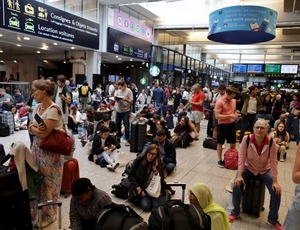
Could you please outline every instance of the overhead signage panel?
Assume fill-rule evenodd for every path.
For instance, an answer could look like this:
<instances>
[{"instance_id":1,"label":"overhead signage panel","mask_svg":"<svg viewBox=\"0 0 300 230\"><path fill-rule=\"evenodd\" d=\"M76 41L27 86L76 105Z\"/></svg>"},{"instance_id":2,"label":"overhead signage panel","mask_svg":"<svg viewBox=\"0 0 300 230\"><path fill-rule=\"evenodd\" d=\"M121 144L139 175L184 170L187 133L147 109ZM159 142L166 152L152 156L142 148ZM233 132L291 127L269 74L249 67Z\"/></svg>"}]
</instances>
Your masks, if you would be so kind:
<instances>
[{"instance_id":1,"label":"overhead signage panel","mask_svg":"<svg viewBox=\"0 0 300 230\"><path fill-rule=\"evenodd\" d=\"M10 30L29 34L45 38L73 44L99 50L99 24L82 18L63 11L42 3L30 0L12 0L8 1L4 0L0 0L1 4L2 19L0 26Z\"/></svg>"},{"instance_id":2,"label":"overhead signage panel","mask_svg":"<svg viewBox=\"0 0 300 230\"><path fill-rule=\"evenodd\" d=\"M107 48L107 52L128 56L132 57L146 60L150 59L151 55L151 49L152 43L150 43L139 38L132 36L121 31L116 30L112 28L108 28Z\"/></svg>"}]
</instances>

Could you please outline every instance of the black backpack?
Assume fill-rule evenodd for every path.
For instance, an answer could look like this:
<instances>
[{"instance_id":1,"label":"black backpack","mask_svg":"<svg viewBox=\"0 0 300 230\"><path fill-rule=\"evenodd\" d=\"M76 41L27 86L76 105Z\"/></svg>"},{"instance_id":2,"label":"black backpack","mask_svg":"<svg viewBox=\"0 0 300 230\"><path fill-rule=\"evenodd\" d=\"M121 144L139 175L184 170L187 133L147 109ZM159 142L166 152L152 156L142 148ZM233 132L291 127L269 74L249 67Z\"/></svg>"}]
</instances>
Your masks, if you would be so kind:
<instances>
[{"instance_id":1,"label":"black backpack","mask_svg":"<svg viewBox=\"0 0 300 230\"><path fill-rule=\"evenodd\" d=\"M115 204L111 204L111 205L106 206L106 210L104 210L98 218L96 225L96 230L144 230L148 229L148 226L141 216L138 215L131 207L124 205Z\"/></svg>"},{"instance_id":2,"label":"black backpack","mask_svg":"<svg viewBox=\"0 0 300 230\"><path fill-rule=\"evenodd\" d=\"M200 229L211 230L211 220L209 215L205 214L200 206L190 205L185 204L180 200L170 200L165 203L165 206L161 206L157 209L152 210L148 223L149 225L149 230L202 230Z\"/></svg>"},{"instance_id":3,"label":"black backpack","mask_svg":"<svg viewBox=\"0 0 300 230\"><path fill-rule=\"evenodd\" d=\"M128 199L129 195L130 182L128 178L123 178L119 184L112 185L112 189L114 189L110 192L113 194L117 197L125 200Z\"/></svg>"}]
</instances>

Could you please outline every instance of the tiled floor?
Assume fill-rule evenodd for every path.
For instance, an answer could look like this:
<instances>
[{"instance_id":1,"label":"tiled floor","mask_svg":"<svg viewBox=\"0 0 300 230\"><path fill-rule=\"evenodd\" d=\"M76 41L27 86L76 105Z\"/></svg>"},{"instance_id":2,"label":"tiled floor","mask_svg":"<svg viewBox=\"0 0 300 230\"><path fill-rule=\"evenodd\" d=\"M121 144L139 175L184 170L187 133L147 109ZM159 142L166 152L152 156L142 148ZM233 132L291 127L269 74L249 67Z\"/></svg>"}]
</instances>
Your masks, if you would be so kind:
<instances>
[{"instance_id":1,"label":"tiled floor","mask_svg":"<svg viewBox=\"0 0 300 230\"><path fill-rule=\"evenodd\" d=\"M202 142L206 135L206 127L207 121L203 120L201 124L200 140L192 143L191 147L184 149L177 149L177 160L178 164L174 173L166 179L169 182L175 182L186 183L188 187L197 182L203 182L208 184L213 191L215 202L226 208L227 206L226 200L227 196L224 188L227 182L235 176L236 172L235 170L222 169L217 166L217 154L215 150L206 149L202 147ZM112 195L113 200L118 203L124 203L124 201L114 197L111 193L111 186L120 182L124 167L117 168L114 173L102 168L87 160L87 156L78 138L76 136L76 150L74 156L80 162L80 177L89 177L94 185ZM295 142L292 142L288 151L288 155L287 159L284 163L280 162L278 166L279 176L279 182L282 188L282 200L279 215L281 224L284 221L287 210L293 199L293 195L294 185L291 178L296 148ZM266 191L265 206L266 210L262 212L259 218L242 214L240 219L231 225L231 229L254 229L273 229L266 224L269 204L269 195ZM6 152L9 152L9 147L12 142L22 141L29 146L29 139L27 131L20 131L8 137L0 137L0 143L4 144ZM63 228L68 230L69 222L69 217L68 215L70 198L65 198L61 196L61 200L63 203ZM129 147L125 147L123 142L121 150L122 161L126 162L130 159L134 158L136 154L129 152ZM147 222L149 214L143 212L138 208L134 209L143 216ZM46 228L46 230L59 229L56 222ZM181 191L177 190L175 197L181 198ZM187 192L184 201L188 202ZM238 143L237 148L240 148Z\"/></svg>"}]
</instances>

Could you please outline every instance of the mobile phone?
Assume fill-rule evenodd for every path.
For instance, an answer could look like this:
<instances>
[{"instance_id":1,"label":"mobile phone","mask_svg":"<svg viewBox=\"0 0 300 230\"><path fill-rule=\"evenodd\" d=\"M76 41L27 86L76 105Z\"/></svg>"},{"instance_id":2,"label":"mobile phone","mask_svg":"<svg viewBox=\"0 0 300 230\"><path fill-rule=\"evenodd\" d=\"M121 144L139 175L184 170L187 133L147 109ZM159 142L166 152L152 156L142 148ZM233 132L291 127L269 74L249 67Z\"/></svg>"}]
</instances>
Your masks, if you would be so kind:
<instances>
[{"instance_id":1,"label":"mobile phone","mask_svg":"<svg viewBox=\"0 0 300 230\"><path fill-rule=\"evenodd\" d=\"M45 124L43 119L36 113L34 117L34 118L37 122L39 124L43 123L44 124Z\"/></svg>"}]
</instances>

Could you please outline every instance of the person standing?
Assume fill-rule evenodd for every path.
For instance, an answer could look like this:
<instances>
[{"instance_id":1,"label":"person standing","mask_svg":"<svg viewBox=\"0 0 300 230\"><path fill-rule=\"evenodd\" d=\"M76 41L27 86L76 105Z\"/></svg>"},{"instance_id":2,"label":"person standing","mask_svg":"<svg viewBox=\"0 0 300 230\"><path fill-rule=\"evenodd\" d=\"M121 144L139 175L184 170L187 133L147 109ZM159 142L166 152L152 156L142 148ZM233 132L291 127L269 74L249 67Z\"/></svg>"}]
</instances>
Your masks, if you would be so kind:
<instances>
[{"instance_id":1,"label":"person standing","mask_svg":"<svg viewBox=\"0 0 300 230\"><path fill-rule=\"evenodd\" d=\"M79 88L79 98L81 106L81 110L84 111L85 111L85 110L87 106L87 104L90 98L90 94L92 94L93 93L86 80L82 83L84 84Z\"/></svg>"},{"instance_id":2,"label":"person standing","mask_svg":"<svg viewBox=\"0 0 300 230\"><path fill-rule=\"evenodd\" d=\"M67 78L63 75L58 75L57 80L57 85L56 85L54 94L52 98L53 101L61 108L63 115L63 121L65 125L68 123L69 107L69 106L72 102L72 93L68 91L68 89L65 83L66 79Z\"/></svg>"},{"instance_id":3,"label":"person standing","mask_svg":"<svg viewBox=\"0 0 300 230\"><path fill-rule=\"evenodd\" d=\"M244 132L247 131L248 123L249 125L249 130L251 131L253 130L253 126L256 120L256 115L259 110L263 107L258 92L259 94L258 86L254 85L253 85L248 88L250 90L245 90L241 95L244 101L243 106L241 112L242 116L241 119L241 123L240 142L241 142L244 136Z\"/></svg>"},{"instance_id":4,"label":"person standing","mask_svg":"<svg viewBox=\"0 0 300 230\"><path fill-rule=\"evenodd\" d=\"M124 79L122 79L118 81L118 89L115 94L116 105L116 117L117 135L117 139L120 140L122 136L122 132L121 129L122 121L125 128L125 137L126 141L125 146L129 146L129 130L130 126L129 122L130 112L131 112L130 107L133 102L133 95L132 91L128 88Z\"/></svg>"},{"instance_id":5,"label":"person standing","mask_svg":"<svg viewBox=\"0 0 300 230\"><path fill-rule=\"evenodd\" d=\"M162 107L164 103L166 100L166 94L164 90L162 89L163 85L162 83L158 83L160 84L154 89L153 94L153 99L155 108L157 113L162 117L163 117L163 111Z\"/></svg>"},{"instance_id":6,"label":"person standing","mask_svg":"<svg viewBox=\"0 0 300 230\"><path fill-rule=\"evenodd\" d=\"M218 121L217 132L217 142L218 166L222 168L224 167L224 162L222 159L222 150L223 150L222 146L226 139L227 143L230 143L230 148L235 148L236 138L235 122L239 115L236 111L236 102L234 98L236 93L236 89L234 87L230 87L226 89L226 94L221 98L217 101L215 108L215 115Z\"/></svg>"},{"instance_id":7,"label":"person standing","mask_svg":"<svg viewBox=\"0 0 300 230\"><path fill-rule=\"evenodd\" d=\"M298 145L296 153L296 157L294 162L294 166L292 175L292 179L293 181L296 185L294 191L295 195L294 200L288 210L284 223L284 229L289 230L298 230L298 229L300 225L300 214L299 210L300 208L300 145Z\"/></svg>"},{"instance_id":8,"label":"person standing","mask_svg":"<svg viewBox=\"0 0 300 230\"><path fill-rule=\"evenodd\" d=\"M238 164L238 171L234 181L233 194L233 199L232 199L234 208L228 216L230 222L233 222L239 218L240 214L240 205L243 189L249 180L256 178L261 179L268 189L270 194L270 208L267 223L277 229L282 230L283 228L278 220L279 216L278 213L281 201L281 188L278 182L278 172L277 167L278 163L277 158L277 150L275 141L271 144L271 140L268 133L270 127L268 121L259 118L254 125L254 134L244 137L241 143ZM247 140L249 137L249 145Z\"/></svg>"},{"instance_id":9,"label":"person standing","mask_svg":"<svg viewBox=\"0 0 300 230\"><path fill-rule=\"evenodd\" d=\"M289 114L287 118L286 129L289 133L291 137L293 134L296 140L296 144L298 145L300 139L299 128L300 107L300 93L295 93L292 98L294 99L290 102L289 109Z\"/></svg>"},{"instance_id":10,"label":"person standing","mask_svg":"<svg viewBox=\"0 0 300 230\"><path fill-rule=\"evenodd\" d=\"M187 104L185 107L186 108L190 105L192 106L191 110L190 119L195 125L196 130L199 135L200 131L200 123L203 117L204 108L203 104L204 105L205 96L201 89L200 83L199 85L198 83L193 86L194 93L191 99ZM198 137L195 137L196 141Z\"/></svg>"},{"instance_id":11,"label":"person standing","mask_svg":"<svg viewBox=\"0 0 300 230\"><path fill-rule=\"evenodd\" d=\"M34 107L32 114L32 118L29 125L29 133L35 135L32 143L31 151L36 161L43 176L42 184L39 191L37 193L37 202L46 202L50 200L56 201L59 197L62 180L63 168L63 163L64 159L63 156L40 148L40 144L43 138L49 136L53 129L59 130L63 128L62 113L54 106L58 106L52 100L55 89L55 84L45 80L35 80L32 84L32 89L34 98L39 104ZM42 220L38 220L43 222L42 226L48 225L54 222L57 216L57 206L47 206L42 209ZM44 123L38 123L35 118L35 114L38 114L43 119ZM37 208L33 211L37 214Z\"/></svg>"}]
</instances>

